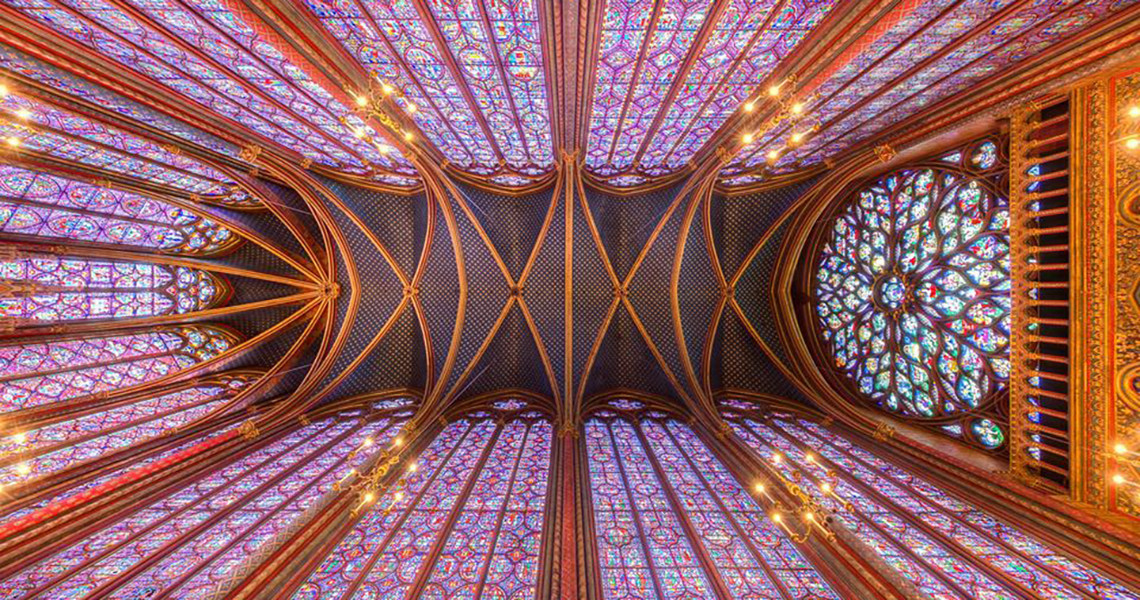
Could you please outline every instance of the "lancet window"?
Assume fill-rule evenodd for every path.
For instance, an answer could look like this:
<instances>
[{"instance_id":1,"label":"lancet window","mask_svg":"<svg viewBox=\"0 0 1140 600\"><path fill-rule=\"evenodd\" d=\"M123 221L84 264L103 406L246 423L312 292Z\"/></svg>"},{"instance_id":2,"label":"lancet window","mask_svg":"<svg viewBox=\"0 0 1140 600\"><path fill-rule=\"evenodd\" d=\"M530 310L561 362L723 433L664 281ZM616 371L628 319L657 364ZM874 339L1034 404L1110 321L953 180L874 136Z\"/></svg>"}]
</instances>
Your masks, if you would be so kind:
<instances>
[{"instance_id":1,"label":"lancet window","mask_svg":"<svg viewBox=\"0 0 1140 600\"><path fill-rule=\"evenodd\" d=\"M213 308L225 302L230 294L229 285L223 277L196 268L143 263L54 256L32 256L10 260L0 260L0 317L10 317L21 320L60 321L95 319L113 319L182 314Z\"/></svg>"},{"instance_id":2,"label":"lancet window","mask_svg":"<svg viewBox=\"0 0 1140 600\"><path fill-rule=\"evenodd\" d=\"M214 255L231 251L240 243L240 238L227 228L209 219L167 202L137 194L67 179L47 172L30 170L7 164L0 164L0 233L48 241L70 241L117 245L166 253L201 256Z\"/></svg>"},{"instance_id":3,"label":"lancet window","mask_svg":"<svg viewBox=\"0 0 1140 600\"><path fill-rule=\"evenodd\" d=\"M309 424L265 436L251 444L247 451L156 498L147 498L144 505L65 548L42 558L0 583L0 590L22 598L33 595L72 596L106 593L119 597L144 597L169 594L179 597L201 597L214 588L224 575L267 540L285 530L293 520L332 488L343 471L357 465L366 456L358 450L375 442L384 443L398 431L403 416L384 411L367 414L356 412L311 419Z\"/></svg>"},{"instance_id":4,"label":"lancet window","mask_svg":"<svg viewBox=\"0 0 1140 600\"><path fill-rule=\"evenodd\" d=\"M594 413L585 423L584 446L589 467L590 504L593 515L593 535L604 598L681 598L722 596L781 599L839 597L755 499L740 484L693 430L676 418L655 410L647 410L641 401L621 399Z\"/></svg>"},{"instance_id":5,"label":"lancet window","mask_svg":"<svg viewBox=\"0 0 1140 600\"><path fill-rule=\"evenodd\" d=\"M874 553L920 592L930 597L965 599L1016 596L1052 598L1135 598L1131 591L1099 573L1062 554L1015 527L959 499L921 477L873 453L864 446L820 424L789 414L730 417L731 429L764 461L790 481L798 482ZM748 409L748 404L732 402L739 409Z\"/></svg>"},{"instance_id":6,"label":"lancet window","mask_svg":"<svg viewBox=\"0 0 1140 600\"><path fill-rule=\"evenodd\" d=\"M254 380L256 373L245 374L237 373L209 377L200 382L184 384L129 394L105 404L94 402L75 407L61 414L44 417L45 425L22 426L19 418L7 418L3 426L4 437L0 439L0 486L11 498L21 494L12 486L16 481L32 478L42 478L84 462L105 457L119 450L171 433L223 406Z\"/></svg>"},{"instance_id":7,"label":"lancet window","mask_svg":"<svg viewBox=\"0 0 1140 600\"><path fill-rule=\"evenodd\" d=\"M363 597L449 597L459 594L476 598L532 598L536 590L550 476L552 425L547 417L517 401L507 400L447 424L415 459L415 470L372 502L352 528L294 594L295 599L330 599Z\"/></svg>"},{"instance_id":8,"label":"lancet window","mask_svg":"<svg viewBox=\"0 0 1140 600\"><path fill-rule=\"evenodd\" d=\"M14 344L0 347L0 413L37 407L128 387L170 375L216 356L234 346L240 338L235 332L218 326L196 324L162 328L144 332Z\"/></svg>"}]
</instances>

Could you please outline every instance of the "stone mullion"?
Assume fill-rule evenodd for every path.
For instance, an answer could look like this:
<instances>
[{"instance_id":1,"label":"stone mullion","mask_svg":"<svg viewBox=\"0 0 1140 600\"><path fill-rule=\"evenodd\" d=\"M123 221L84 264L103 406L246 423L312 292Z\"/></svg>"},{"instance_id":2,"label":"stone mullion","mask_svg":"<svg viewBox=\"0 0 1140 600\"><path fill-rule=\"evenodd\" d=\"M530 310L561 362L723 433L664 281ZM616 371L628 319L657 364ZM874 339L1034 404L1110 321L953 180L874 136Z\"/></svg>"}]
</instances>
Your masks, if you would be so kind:
<instances>
[{"instance_id":1,"label":"stone mullion","mask_svg":"<svg viewBox=\"0 0 1140 600\"><path fill-rule=\"evenodd\" d=\"M112 556L139 536L143 536L195 508L207 504L215 497L232 485L246 478L257 468L288 453L305 442L318 432L314 431L304 439L278 451L255 466L244 470L242 474L210 491L196 500L156 521L142 530L104 550L98 555L86 557L84 561L36 589L32 595L43 594L59 585L71 580L74 576L104 559ZM100 525L111 525L125 515L125 511L116 518L106 520ZM259 447L263 447L273 442L277 436L266 438ZM216 471L212 468L199 473L200 478ZM148 493L149 498L157 498L160 494ZM226 462L237 460L236 455ZM216 464L210 466L216 468Z\"/></svg>"},{"instance_id":2,"label":"stone mullion","mask_svg":"<svg viewBox=\"0 0 1140 600\"><path fill-rule=\"evenodd\" d=\"M629 482L621 455L617 448L610 422L605 422L607 438L613 454L615 464L617 465L623 487L637 531L637 537L646 561L646 567L650 574L654 589L658 598L666 598L656 569L655 562L649 549L644 528L644 523L633 497ZM632 428L637 426L631 424Z\"/></svg>"},{"instance_id":3,"label":"stone mullion","mask_svg":"<svg viewBox=\"0 0 1140 600\"><path fill-rule=\"evenodd\" d=\"M451 533L471 494L487 461L501 437L504 427L503 423L499 421L491 438L484 447L463 488L460 492L455 504L450 510L444 525L435 533L436 539L426 558L420 565L414 581L404 597L411 599L418 598L422 596L433 569L446 545Z\"/></svg>"},{"instance_id":4,"label":"stone mullion","mask_svg":"<svg viewBox=\"0 0 1140 600\"><path fill-rule=\"evenodd\" d=\"M246 493L189 530L181 532L177 537L169 541L159 549L151 552L146 558L125 571L104 582L95 590L91 592L94 597L100 598L109 596L157 563L221 521L255 499L262 493L277 485L304 466L304 462L314 456L330 451L337 445L360 430L363 425L361 421L346 431L317 448L307 452L304 457L272 478ZM307 446L313 438L335 425L330 421L322 428L312 431L305 439L277 456L279 457L303 446ZM191 575L199 569L207 565L207 561L203 561L193 572L186 575ZM230 545L243 537L244 533L233 540ZM218 487L220 491L233 483ZM246 528L245 533L249 532L252 528ZM184 576L177 581L185 580Z\"/></svg>"},{"instance_id":5,"label":"stone mullion","mask_svg":"<svg viewBox=\"0 0 1140 600\"><path fill-rule=\"evenodd\" d=\"M661 465L641 427L640 423L632 424L638 441L641 445L656 477L674 513L698 558L699 562L704 570L715 594L723 600L730 600L733 596L724 581L715 562L709 553L678 496L672 484L668 479Z\"/></svg>"}]
</instances>

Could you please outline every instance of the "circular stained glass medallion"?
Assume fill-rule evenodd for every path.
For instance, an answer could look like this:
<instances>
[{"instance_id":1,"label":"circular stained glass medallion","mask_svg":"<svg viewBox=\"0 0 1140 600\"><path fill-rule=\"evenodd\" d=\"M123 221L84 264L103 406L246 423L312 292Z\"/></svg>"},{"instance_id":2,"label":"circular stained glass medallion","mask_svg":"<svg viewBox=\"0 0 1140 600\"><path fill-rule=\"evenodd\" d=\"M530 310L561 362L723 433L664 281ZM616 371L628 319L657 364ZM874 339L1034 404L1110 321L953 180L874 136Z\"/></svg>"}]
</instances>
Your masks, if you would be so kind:
<instances>
[{"instance_id":1,"label":"circular stained glass medallion","mask_svg":"<svg viewBox=\"0 0 1140 600\"><path fill-rule=\"evenodd\" d=\"M1010 296L1008 200L983 181L954 169L929 167L896 171L866 186L837 216L828 233L814 277L815 309L825 347L837 368L861 393L883 409L909 417L950 421L983 411L1006 386L1009 378ZM991 449L1004 443L1003 427L990 420L971 419L965 429L976 443Z\"/></svg>"}]
</instances>

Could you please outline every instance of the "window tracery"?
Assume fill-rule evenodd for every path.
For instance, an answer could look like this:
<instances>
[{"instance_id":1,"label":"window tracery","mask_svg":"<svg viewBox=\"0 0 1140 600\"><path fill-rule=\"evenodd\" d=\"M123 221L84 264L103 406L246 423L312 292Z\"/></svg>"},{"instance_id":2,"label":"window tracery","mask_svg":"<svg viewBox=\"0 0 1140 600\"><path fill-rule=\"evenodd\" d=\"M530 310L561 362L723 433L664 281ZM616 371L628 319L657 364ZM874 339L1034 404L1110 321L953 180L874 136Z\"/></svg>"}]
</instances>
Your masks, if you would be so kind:
<instances>
[{"instance_id":1,"label":"window tracery","mask_svg":"<svg viewBox=\"0 0 1140 600\"><path fill-rule=\"evenodd\" d=\"M360 446L365 436L384 441L396 432L399 420L381 415L370 419L340 418L333 415L273 437L204 476L150 502L81 541L30 566L0 583L0 588L9 594L87 595L93 593L111 593L118 597L143 597L171 593L183 598L207 592L245 553L280 530L324 493L328 492L348 463L351 450Z\"/></svg>"},{"instance_id":2,"label":"window tracery","mask_svg":"<svg viewBox=\"0 0 1140 600\"><path fill-rule=\"evenodd\" d=\"M237 344L240 338L235 332L214 325L188 325L156 329L148 332L14 344L0 347L0 414L12 411L33 408L127 387L158 379L215 357Z\"/></svg>"},{"instance_id":3,"label":"window tracery","mask_svg":"<svg viewBox=\"0 0 1140 600\"><path fill-rule=\"evenodd\" d=\"M49 322L92 319L117 319L190 313L215 307L225 302L230 294L230 287L224 278L207 271L188 267L70 257L33 256L11 260L0 260L0 317Z\"/></svg>"},{"instance_id":4,"label":"window tracery","mask_svg":"<svg viewBox=\"0 0 1140 600\"><path fill-rule=\"evenodd\" d=\"M34 171L7 164L0 164L0 232L42 238L46 241L63 240L115 245L154 250L165 253L204 256L221 254L234 250L242 239L229 229L212 220L166 202L137 194L80 182L42 171Z\"/></svg>"},{"instance_id":5,"label":"window tracery","mask_svg":"<svg viewBox=\"0 0 1140 600\"><path fill-rule=\"evenodd\" d=\"M837 598L831 587L693 431L673 417L655 410L644 410L640 402L620 399L594 414L584 425L584 448L588 462L590 501L604 598L644 597L667 598L714 597L719 589L733 597L786 599L797 598Z\"/></svg>"},{"instance_id":6,"label":"window tracery","mask_svg":"<svg viewBox=\"0 0 1140 600\"><path fill-rule=\"evenodd\" d=\"M820 334L831 363L853 386L853 391L887 411L940 428L944 432L991 451L1005 447L1007 428L1011 297L1007 177L1002 140L989 137L933 160L916 163L866 184L837 214L823 244L812 288Z\"/></svg>"},{"instance_id":7,"label":"window tracery","mask_svg":"<svg viewBox=\"0 0 1140 600\"><path fill-rule=\"evenodd\" d=\"M933 598L975 598L1025 595L1048 598L1135 598L1135 594L1100 573L1065 556L1018 529L969 504L822 425L783 413L761 418L744 414L728 417L733 431L763 460L802 485L813 488L826 507L874 552L919 590Z\"/></svg>"},{"instance_id":8,"label":"window tracery","mask_svg":"<svg viewBox=\"0 0 1140 600\"><path fill-rule=\"evenodd\" d=\"M445 597L451 593L469 594L476 598L531 597L535 593L547 495L553 427L544 414L531 410L520 412L509 407L505 422L494 420L494 413L480 410L447 425L415 460L416 468L403 485L382 494L296 592L293 598L322 599L350 598L365 595L403 597L406 593Z\"/></svg>"}]
</instances>

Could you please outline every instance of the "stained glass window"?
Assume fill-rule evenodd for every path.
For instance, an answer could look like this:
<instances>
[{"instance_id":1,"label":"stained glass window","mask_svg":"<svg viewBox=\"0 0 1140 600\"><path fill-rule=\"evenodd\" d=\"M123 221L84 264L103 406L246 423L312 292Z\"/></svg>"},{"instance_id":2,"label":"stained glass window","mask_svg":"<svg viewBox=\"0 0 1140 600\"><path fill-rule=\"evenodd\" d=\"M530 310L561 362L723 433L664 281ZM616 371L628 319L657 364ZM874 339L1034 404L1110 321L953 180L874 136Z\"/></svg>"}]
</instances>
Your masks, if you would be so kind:
<instances>
[{"instance_id":1,"label":"stained glass window","mask_svg":"<svg viewBox=\"0 0 1140 600\"><path fill-rule=\"evenodd\" d=\"M0 486L9 496L18 495L13 489L13 482L28 477L43 477L84 461L96 459L132 445L161 436L204 416L220 406L253 380L248 376L223 376L214 377L200 384L182 385L133 397L93 411L90 405L79 408L72 418L55 418L47 425L10 431L0 442Z\"/></svg>"},{"instance_id":2,"label":"stained glass window","mask_svg":"<svg viewBox=\"0 0 1140 600\"><path fill-rule=\"evenodd\" d=\"M137 194L112 189L0 163L0 233L145 248L173 254L210 255L232 251L242 239L228 229L211 220L165 202Z\"/></svg>"},{"instance_id":3,"label":"stained glass window","mask_svg":"<svg viewBox=\"0 0 1140 600\"><path fill-rule=\"evenodd\" d=\"M368 436L385 441L398 429L391 417L370 420L327 418L256 445L251 450L184 487L156 499L148 499L146 505L90 535L86 539L20 571L0 584L0 589L17 596L43 594L54 597L109 593L121 598L171 594L177 597L202 597L240 558L280 531L324 493L328 492L343 470L363 459L359 456L350 461L348 454Z\"/></svg>"},{"instance_id":4,"label":"stained glass window","mask_svg":"<svg viewBox=\"0 0 1140 600\"><path fill-rule=\"evenodd\" d=\"M43 84L52 89L62 91L75 98L84 100L95 106L108 109L131 120L148 125L166 133L175 135L197 145L236 159L240 153L237 146L163 115L149 107L108 91L46 63L9 47L0 47L0 69L22 76Z\"/></svg>"},{"instance_id":5,"label":"stained glass window","mask_svg":"<svg viewBox=\"0 0 1140 600\"><path fill-rule=\"evenodd\" d=\"M883 409L926 422L989 450L1004 448L1008 392L1011 295L1007 198L999 183L1004 166L998 161L999 148L993 140L971 146L965 166L957 169L937 160L895 171L863 187L849 203L841 207L826 237L815 274L814 293L822 340L836 368L854 384L856 391Z\"/></svg>"},{"instance_id":6,"label":"stained glass window","mask_svg":"<svg viewBox=\"0 0 1140 600\"><path fill-rule=\"evenodd\" d=\"M142 469L168 458L189 447L204 441L223 435L239 426L239 422L215 421L204 432L161 446L155 450L131 455L128 460L119 460L96 471L74 473L62 482L62 486L53 487L50 493L37 495L27 494L20 498L4 497L7 501L0 509L0 522L6 525L28 516L55 502L65 502L91 492L101 486L109 483L134 469ZM0 590L5 589L0 581ZM38 483L44 480L31 480Z\"/></svg>"},{"instance_id":7,"label":"stained glass window","mask_svg":"<svg viewBox=\"0 0 1140 600\"><path fill-rule=\"evenodd\" d=\"M553 158L537 11L533 0L499 3L470 0L456 5L429 3L431 14L421 17L414 3L365 1L359 3L319 0L306 0L308 8L343 46L396 92L395 103L411 114L417 125L450 162L466 170L486 175L499 170L500 155L510 169L529 175L551 170ZM448 61L454 60L463 78L457 81ZM493 138L489 140L479 120L484 119ZM433 36L432 27L439 29L443 46ZM463 92L471 93L472 103Z\"/></svg>"},{"instance_id":8,"label":"stained glass window","mask_svg":"<svg viewBox=\"0 0 1140 600\"><path fill-rule=\"evenodd\" d=\"M1099 1L1076 4L1038 4L1014 6L1006 2L982 2L956 3L936 1L924 2L906 10L905 16L883 24L842 55L819 77L800 90L801 97L814 97L810 110L812 123L822 125L821 132L783 156L777 164L776 171L791 171L824 161L939 102L1009 69L1054 44L1109 17L1132 3ZM768 150L781 148L791 129L780 125L748 146L728 172L735 172L744 166L763 166ZM990 20L1014 7L1001 17L1004 25L993 27Z\"/></svg>"},{"instance_id":9,"label":"stained glass window","mask_svg":"<svg viewBox=\"0 0 1140 600\"><path fill-rule=\"evenodd\" d=\"M474 415L447 425L416 460L418 468L409 478L397 497L394 490L380 497L296 593L293 598L330 600L361 597L451 597L458 594L474 598L533 598L537 584L540 543L547 499L552 430L550 422L533 412L526 412L501 425L487 415Z\"/></svg>"},{"instance_id":10,"label":"stained glass window","mask_svg":"<svg viewBox=\"0 0 1140 600\"><path fill-rule=\"evenodd\" d=\"M622 0L608 0L600 35L586 163L595 174L610 177L631 170L650 175L661 175L680 170L769 75L776 66L832 9L835 0L810 1L785 4L772 1L729 1L723 10L716 12L714 3L677 0L657 3ZM625 177L606 180L613 186L633 185L638 180ZM707 38L699 35L706 28Z\"/></svg>"},{"instance_id":11,"label":"stained glass window","mask_svg":"<svg viewBox=\"0 0 1140 600\"><path fill-rule=\"evenodd\" d=\"M135 19L116 4L102 1L65 2L66 9L51 2L20 2L18 9L75 41L112 58L147 79L152 79L220 115L242 124L253 131L320 164L351 172L364 173L362 156L379 165L391 165L407 172L408 166L395 151L386 158L350 134L352 129L365 124L277 47L252 30L242 17L220 6L204 7L201 15L177 5L136 2L133 7L145 18Z\"/></svg>"},{"instance_id":12,"label":"stained glass window","mask_svg":"<svg viewBox=\"0 0 1140 600\"><path fill-rule=\"evenodd\" d=\"M68 257L34 256L0 261L0 317L12 317L22 320L53 321L141 317L190 313L218 306L229 297L229 287L224 278L199 269L177 266Z\"/></svg>"},{"instance_id":13,"label":"stained glass window","mask_svg":"<svg viewBox=\"0 0 1140 600\"><path fill-rule=\"evenodd\" d=\"M214 357L235 345L239 339L236 333L216 326L204 325L187 325L140 333L23 343L0 347L0 413L30 408L123 388L163 377Z\"/></svg>"},{"instance_id":14,"label":"stained glass window","mask_svg":"<svg viewBox=\"0 0 1140 600\"><path fill-rule=\"evenodd\" d=\"M9 92L0 98L0 109L8 114L9 129L3 133L22 137L26 147L109 170L128 174L203 194L218 192L226 183L226 176L211 167L162 147L156 143L110 127L26 95ZM70 145L80 140L89 142L92 149L100 148L105 152L80 155L80 148L86 148L86 144ZM138 162L124 163L124 155L142 159ZM56 147L56 143L70 148ZM129 170L142 167L139 171Z\"/></svg>"},{"instance_id":15,"label":"stained glass window","mask_svg":"<svg viewBox=\"0 0 1140 600\"><path fill-rule=\"evenodd\" d=\"M931 598L993 598L1025 596L1047 598L1136 598L1131 591L978 509L820 425L792 417L733 420L732 429L765 460L810 490L839 520L896 571ZM778 453L780 460L771 460Z\"/></svg>"},{"instance_id":16,"label":"stained glass window","mask_svg":"<svg viewBox=\"0 0 1140 600\"><path fill-rule=\"evenodd\" d=\"M584 439L589 463L590 499L604 598L669 598L716 597L715 589L726 590L731 597L784 599L789 598L838 598L830 587L691 429L678 421L656 412L634 421L605 410L586 422Z\"/></svg>"}]
</instances>

